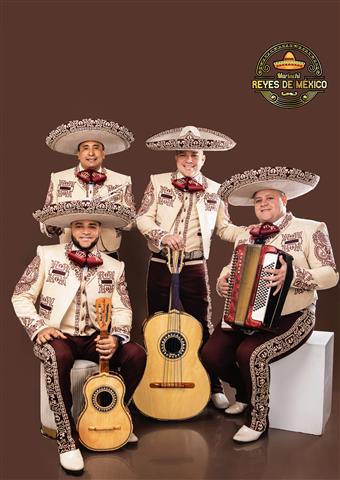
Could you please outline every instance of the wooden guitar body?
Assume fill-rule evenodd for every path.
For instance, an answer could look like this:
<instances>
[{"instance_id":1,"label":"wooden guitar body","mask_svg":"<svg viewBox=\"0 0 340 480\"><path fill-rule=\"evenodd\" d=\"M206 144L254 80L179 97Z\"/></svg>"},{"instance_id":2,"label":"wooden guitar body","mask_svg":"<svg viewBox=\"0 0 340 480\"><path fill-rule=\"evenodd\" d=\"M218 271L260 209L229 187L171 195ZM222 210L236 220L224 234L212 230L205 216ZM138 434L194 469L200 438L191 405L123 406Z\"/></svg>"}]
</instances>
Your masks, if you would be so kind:
<instances>
[{"instance_id":1,"label":"wooden guitar body","mask_svg":"<svg viewBox=\"0 0 340 480\"><path fill-rule=\"evenodd\" d=\"M157 313L147 320L144 329L144 339L147 352L147 361L144 375L134 394L133 399L136 406L142 413L150 417L161 420L181 420L193 417L201 412L209 401L210 395L210 381L207 373L201 363L198 354L202 341L202 327L198 321L189 314L173 309L166 313Z\"/></svg>"},{"instance_id":2,"label":"wooden guitar body","mask_svg":"<svg viewBox=\"0 0 340 480\"><path fill-rule=\"evenodd\" d=\"M123 382L118 375L105 372L102 372L89 377L85 383L83 389L85 401L85 406L78 420L78 430L81 442L86 448L97 451L114 450L120 448L127 442L129 437L132 432L132 422L130 414L123 402L125 387Z\"/></svg>"}]
</instances>

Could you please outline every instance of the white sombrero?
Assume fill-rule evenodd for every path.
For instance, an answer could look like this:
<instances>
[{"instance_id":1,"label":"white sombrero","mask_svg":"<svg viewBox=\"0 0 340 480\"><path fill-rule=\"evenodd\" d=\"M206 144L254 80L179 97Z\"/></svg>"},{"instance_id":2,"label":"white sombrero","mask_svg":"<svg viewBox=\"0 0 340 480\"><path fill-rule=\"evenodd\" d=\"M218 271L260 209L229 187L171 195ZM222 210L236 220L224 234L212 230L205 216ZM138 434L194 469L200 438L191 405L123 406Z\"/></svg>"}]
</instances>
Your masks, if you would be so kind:
<instances>
[{"instance_id":1,"label":"white sombrero","mask_svg":"<svg viewBox=\"0 0 340 480\"><path fill-rule=\"evenodd\" d=\"M172 150L198 150L221 151L232 149L236 144L236 142L227 136L219 132L204 128L192 126L186 126L165 131L155 135L146 140L146 146L153 150Z\"/></svg>"},{"instance_id":2,"label":"white sombrero","mask_svg":"<svg viewBox=\"0 0 340 480\"><path fill-rule=\"evenodd\" d=\"M274 167L266 166L268 167L262 167L257 170L249 170L233 176L222 184L218 192L222 199L235 206L249 206L254 205L253 197L257 191L265 189L272 189L280 191L284 193L289 200L305 194L314 189L320 180L319 176L310 172L294 168L278 166Z\"/></svg>"},{"instance_id":3,"label":"white sombrero","mask_svg":"<svg viewBox=\"0 0 340 480\"><path fill-rule=\"evenodd\" d=\"M65 228L69 227L72 222L83 220L90 220L100 222L103 227L112 228L122 228L132 222L135 217L135 211L123 205L106 201L74 200L76 201L68 201L50 205L34 212L33 216L37 221L47 225Z\"/></svg>"},{"instance_id":4,"label":"white sombrero","mask_svg":"<svg viewBox=\"0 0 340 480\"><path fill-rule=\"evenodd\" d=\"M51 149L61 153L77 155L79 144L85 141L97 141L103 144L106 154L111 154L119 152L129 148L134 139L133 134L125 127L115 122L101 119L94 120L90 119L75 120L59 126L54 130L50 132L46 139L46 143Z\"/></svg>"}]
</instances>

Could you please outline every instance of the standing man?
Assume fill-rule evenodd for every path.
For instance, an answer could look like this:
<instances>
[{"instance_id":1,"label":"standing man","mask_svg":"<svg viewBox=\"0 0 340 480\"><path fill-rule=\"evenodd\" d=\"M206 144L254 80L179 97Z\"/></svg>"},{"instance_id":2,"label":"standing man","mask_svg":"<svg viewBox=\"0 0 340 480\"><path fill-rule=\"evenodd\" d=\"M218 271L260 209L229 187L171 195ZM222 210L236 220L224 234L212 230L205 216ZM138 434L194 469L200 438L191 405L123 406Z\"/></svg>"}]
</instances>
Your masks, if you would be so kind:
<instances>
[{"instance_id":1,"label":"standing man","mask_svg":"<svg viewBox=\"0 0 340 480\"><path fill-rule=\"evenodd\" d=\"M84 359L98 362L99 356L108 360L111 371L119 368L126 387L125 404L129 401L142 376L145 366L145 353L142 347L130 341L132 314L124 274L124 263L110 257L98 250L98 243L102 227L111 229L132 219L121 219L119 214L115 214L108 203L70 201L58 204L58 210L53 205L35 213L35 218L45 225L52 224L62 228L70 227L71 242L64 244L37 247L37 255L26 269L15 288L12 300L15 311L33 344L34 354L43 362L45 373L46 387L51 408L53 412L57 429L57 442L61 465L68 471L82 471L84 464L79 448L78 435L71 412L72 400L70 385L70 373L75 359ZM95 303L98 297L112 298L112 313L110 335L105 339L100 339L99 327L96 322ZM139 440L133 433L128 441L135 442ZM38 312L34 306L40 295Z\"/></svg>"},{"instance_id":2,"label":"standing man","mask_svg":"<svg viewBox=\"0 0 340 480\"><path fill-rule=\"evenodd\" d=\"M195 317L203 326L203 344L207 341L213 328L210 318L211 310L210 291L206 261L209 256L211 238L214 231L224 240L234 241L238 232L243 231L243 227L231 225L226 204L217 195L219 184L205 177L201 172L206 159L204 150L217 151L229 150L235 146L235 142L225 135L208 129L189 126L160 133L147 140L146 146L154 150L174 150L177 170L171 173L152 175L145 192L137 218L137 227L147 240L151 254L147 283L147 299L149 316L158 311L168 311L171 276L166 264L166 248L184 251L184 264L180 277L180 298L185 311ZM216 408L227 408L228 402L218 378L212 375L211 380L212 394L211 398Z\"/></svg>"},{"instance_id":3,"label":"standing man","mask_svg":"<svg viewBox=\"0 0 340 480\"><path fill-rule=\"evenodd\" d=\"M51 174L50 184L44 206L72 200L106 199L119 204L134 211L135 209L131 186L131 177L103 168L103 162L106 156L122 151L129 148L134 139L132 134L127 128L112 121L85 119L68 122L58 127L50 133L46 139L46 143L52 150L70 155L76 155L79 161L78 165L70 169ZM98 243L98 249L118 259L117 251L121 242L121 230L114 228L103 228ZM60 235L60 243L70 242L70 232L68 228L64 230L52 225L41 225L42 232L49 236ZM124 228L125 231L131 229L132 223Z\"/></svg>"},{"instance_id":4,"label":"standing man","mask_svg":"<svg viewBox=\"0 0 340 480\"><path fill-rule=\"evenodd\" d=\"M257 170L248 171L235 175L221 185L220 195L232 205L247 206L254 206L256 216L261 225L248 229L236 237L235 245L261 243L274 246L293 256L293 276L277 327L272 331L245 329L218 325L210 339L202 349L202 360L208 371L217 375L236 389L236 402L226 409L226 413L232 415L241 413L246 410L245 423L234 436L233 440L244 443L257 440L268 428L270 376L269 364L290 354L306 342L313 330L315 322L315 306L317 298L317 291L335 286L339 280L326 225L322 222L296 218L291 212L287 212L287 200L303 195L313 189L319 181L319 177L315 174L294 168L278 167L264 167ZM266 269L269 288L274 288L274 295L278 294L284 283L287 271L287 264L280 255L280 269ZM228 290L227 280L231 272L231 264L223 268L216 287L222 296L227 296Z\"/></svg>"}]
</instances>

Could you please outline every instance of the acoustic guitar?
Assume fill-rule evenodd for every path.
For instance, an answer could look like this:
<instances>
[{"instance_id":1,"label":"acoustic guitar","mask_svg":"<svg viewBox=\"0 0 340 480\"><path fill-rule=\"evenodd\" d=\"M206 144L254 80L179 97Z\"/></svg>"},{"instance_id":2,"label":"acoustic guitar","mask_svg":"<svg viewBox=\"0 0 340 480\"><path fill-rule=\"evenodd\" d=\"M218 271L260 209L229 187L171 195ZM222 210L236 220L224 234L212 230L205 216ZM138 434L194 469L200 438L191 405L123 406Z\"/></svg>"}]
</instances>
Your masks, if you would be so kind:
<instances>
[{"instance_id":1,"label":"acoustic guitar","mask_svg":"<svg viewBox=\"0 0 340 480\"><path fill-rule=\"evenodd\" d=\"M146 320L144 327L144 340L147 353L147 361L145 371L142 379L134 394L133 399L136 406L144 415L161 420L181 420L193 417L200 413L209 401L210 395L210 381L208 375L200 361L198 353L202 342L202 326L194 317L184 312L179 297L179 274L183 265L183 252L173 251L168 250L168 267L171 273L171 287L168 313L158 312Z\"/></svg>"},{"instance_id":2,"label":"acoustic guitar","mask_svg":"<svg viewBox=\"0 0 340 480\"><path fill-rule=\"evenodd\" d=\"M100 358L99 363L99 372L89 377L85 383L83 389L85 401L85 406L79 417L77 425L81 443L88 449L98 451L115 450L121 447L127 442L129 437L132 432L132 422L130 414L123 402L125 391L125 386L120 376L109 372L109 361ZM100 298L96 300L96 315L98 324L100 328L100 338L108 338L108 327L110 323L111 315L111 299L107 298Z\"/></svg>"}]
</instances>

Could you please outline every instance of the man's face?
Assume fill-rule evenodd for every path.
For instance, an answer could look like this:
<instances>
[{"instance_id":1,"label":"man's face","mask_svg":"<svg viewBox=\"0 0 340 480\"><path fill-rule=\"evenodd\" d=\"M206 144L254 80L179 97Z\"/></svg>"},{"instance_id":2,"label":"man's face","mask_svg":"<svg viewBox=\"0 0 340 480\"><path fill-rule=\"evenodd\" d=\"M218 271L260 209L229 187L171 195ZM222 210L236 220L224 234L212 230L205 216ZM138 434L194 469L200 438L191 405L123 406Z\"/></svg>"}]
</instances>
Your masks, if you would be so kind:
<instances>
[{"instance_id":1,"label":"man's face","mask_svg":"<svg viewBox=\"0 0 340 480\"><path fill-rule=\"evenodd\" d=\"M267 222L274 222L284 215L286 211L287 198L283 193L277 190L267 189L258 191L254 196L254 200L255 214L258 219L260 223Z\"/></svg>"},{"instance_id":2,"label":"man's face","mask_svg":"<svg viewBox=\"0 0 340 480\"><path fill-rule=\"evenodd\" d=\"M187 150L181 151L176 152L176 162L178 171L184 176L193 177L198 173L199 173L205 161L205 156L202 150Z\"/></svg>"},{"instance_id":3,"label":"man's face","mask_svg":"<svg viewBox=\"0 0 340 480\"><path fill-rule=\"evenodd\" d=\"M97 170L101 167L102 164L105 157L104 147L100 142L94 141L85 141L80 144L78 148L78 158L80 162L83 169L91 168Z\"/></svg>"},{"instance_id":4,"label":"man's face","mask_svg":"<svg viewBox=\"0 0 340 480\"><path fill-rule=\"evenodd\" d=\"M99 222L93 221L87 221L76 221L72 222L71 227L71 231L72 239L77 246L83 249L89 249L93 247L98 241L101 229Z\"/></svg>"}]
</instances>

